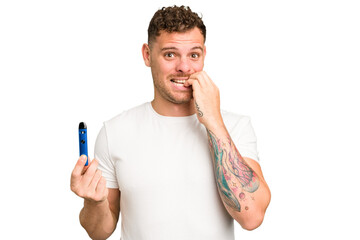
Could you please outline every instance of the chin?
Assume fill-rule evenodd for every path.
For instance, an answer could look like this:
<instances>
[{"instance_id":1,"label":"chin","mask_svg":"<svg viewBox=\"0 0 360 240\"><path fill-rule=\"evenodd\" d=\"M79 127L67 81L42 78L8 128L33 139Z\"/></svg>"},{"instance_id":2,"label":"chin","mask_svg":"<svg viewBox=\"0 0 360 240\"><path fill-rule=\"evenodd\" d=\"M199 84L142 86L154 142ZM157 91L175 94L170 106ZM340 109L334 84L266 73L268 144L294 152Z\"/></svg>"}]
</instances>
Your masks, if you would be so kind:
<instances>
[{"instance_id":1,"label":"chin","mask_svg":"<svg viewBox=\"0 0 360 240\"><path fill-rule=\"evenodd\" d=\"M172 96L170 99L171 102L178 104L183 104L190 103L193 98L192 95L192 93L187 94L189 95L183 96Z\"/></svg>"}]
</instances>

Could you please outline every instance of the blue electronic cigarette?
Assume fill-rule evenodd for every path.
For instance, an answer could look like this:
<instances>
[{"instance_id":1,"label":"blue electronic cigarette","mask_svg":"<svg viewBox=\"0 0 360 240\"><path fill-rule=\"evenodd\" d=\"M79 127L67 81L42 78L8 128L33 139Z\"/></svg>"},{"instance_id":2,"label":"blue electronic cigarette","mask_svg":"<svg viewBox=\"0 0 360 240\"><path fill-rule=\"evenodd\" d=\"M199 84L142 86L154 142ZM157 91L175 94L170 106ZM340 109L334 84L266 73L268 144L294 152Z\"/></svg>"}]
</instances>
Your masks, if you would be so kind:
<instances>
[{"instance_id":1,"label":"blue electronic cigarette","mask_svg":"<svg viewBox=\"0 0 360 240\"><path fill-rule=\"evenodd\" d=\"M79 143L80 157L81 155L85 155L87 156L87 160L85 166L89 165L88 164L88 152L87 135L87 127L84 121L79 124Z\"/></svg>"}]
</instances>

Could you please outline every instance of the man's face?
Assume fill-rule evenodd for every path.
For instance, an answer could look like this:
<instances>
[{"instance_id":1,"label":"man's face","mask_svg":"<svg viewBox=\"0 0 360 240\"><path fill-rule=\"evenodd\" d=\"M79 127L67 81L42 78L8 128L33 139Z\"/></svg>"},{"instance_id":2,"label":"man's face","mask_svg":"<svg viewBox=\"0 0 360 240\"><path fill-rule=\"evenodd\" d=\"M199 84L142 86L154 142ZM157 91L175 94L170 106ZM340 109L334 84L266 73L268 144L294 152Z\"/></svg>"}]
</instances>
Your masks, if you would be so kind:
<instances>
[{"instance_id":1,"label":"man's face","mask_svg":"<svg viewBox=\"0 0 360 240\"><path fill-rule=\"evenodd\" d=\"M183 83L188 79L190 75L196 72L202 71L204 64L204 60L206 52L203 36L198 28L197 28L181 33L176 32L172 33L162 32L151 45L148 61L144 58L147 66L151 67L155 90L155 97L178 104L189 102L192 98L192 87L183 87Z\"/></svg>"}]
</instances>

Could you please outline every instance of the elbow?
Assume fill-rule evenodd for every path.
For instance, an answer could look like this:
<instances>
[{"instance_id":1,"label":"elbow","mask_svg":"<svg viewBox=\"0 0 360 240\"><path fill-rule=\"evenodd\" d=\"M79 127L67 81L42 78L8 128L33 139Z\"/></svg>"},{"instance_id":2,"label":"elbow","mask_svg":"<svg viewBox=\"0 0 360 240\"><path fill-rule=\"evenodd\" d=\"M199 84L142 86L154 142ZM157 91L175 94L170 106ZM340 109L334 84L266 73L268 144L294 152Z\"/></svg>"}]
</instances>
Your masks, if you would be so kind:
<instances>
[{"instance_id":1,"label":"elbow","mask_svg":"<svg viewBox=\"0 0 360 240\"><path fill-rule=\"evenodd\" d=\"M258 214L258 216L254 216L250 219L240 224L243 229L250 231L254 230L259 227L262 223L264 218L264 214Z\"/></svg>"},{"instance_id":2,"label":"elbow","mask_svg":"<svg viewBox=\"0 0 360 240\"><path fill-rule=\"evenodd\" d=\"M268 195L266 199L264 199L264 203L263 208L257 210L251 214L245 219L242 220L244 221L238 221L243 229L250 231L251 231L259 227L262 223L263 222L266 210L270 202L271 197L270 190Z\"/></svg>"}]
</instances>

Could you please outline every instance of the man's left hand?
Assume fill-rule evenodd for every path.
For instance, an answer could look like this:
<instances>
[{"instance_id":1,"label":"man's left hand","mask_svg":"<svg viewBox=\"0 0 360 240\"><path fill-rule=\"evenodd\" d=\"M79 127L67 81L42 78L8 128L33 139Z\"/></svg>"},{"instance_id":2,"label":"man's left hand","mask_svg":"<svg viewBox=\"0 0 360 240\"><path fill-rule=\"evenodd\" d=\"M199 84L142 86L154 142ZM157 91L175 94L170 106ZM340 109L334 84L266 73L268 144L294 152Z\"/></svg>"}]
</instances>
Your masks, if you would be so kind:
<instances>
[{"instance_id":1,"label":"man's left hand","mask_svg":"<svg viewBox=\"0 0 360 240\"><path fill-rule=\"evenodd\" d=\"M208 75L204 71L200 71L191 75L184 85L185 87L192 86L193 91L193 95L195 107L197 111L197 116L199 120L206 128L210 129L219 125L223 125L223 122L220 111L220 96L218 87L214 83Z\"/></svg>"}]
</instances>

